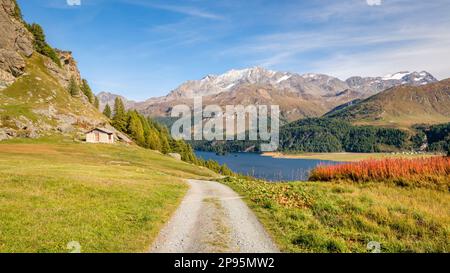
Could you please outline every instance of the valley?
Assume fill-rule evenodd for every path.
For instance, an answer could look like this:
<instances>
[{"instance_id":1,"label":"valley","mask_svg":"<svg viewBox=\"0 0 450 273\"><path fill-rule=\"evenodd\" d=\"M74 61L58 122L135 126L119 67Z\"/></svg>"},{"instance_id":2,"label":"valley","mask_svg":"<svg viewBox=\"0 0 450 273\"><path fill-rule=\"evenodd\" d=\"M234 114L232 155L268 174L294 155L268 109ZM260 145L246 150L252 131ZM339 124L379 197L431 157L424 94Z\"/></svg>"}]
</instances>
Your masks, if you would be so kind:
<instances>
[{"instance_id":1,"label":"valley","mask_svg":"<svg viewBox=\"0 0 450 273\"><path fill-rule=\"evenodd\" d=\"M40 7L34 15L41 19L50 31L38 24L26 21L19 6L19 1L29 13L36 3L13 0L0 0L0 253L69 253L215 252L369 253L374 243L383 252L449 253L450 242L450 79L439 79L416 65L405 71L399 67L384 76L354 76L342 78L320 73L298 73L272 69L272 65L252 66L252 61L217 65L212 71L226 71L185 81L203 60L197 59L181 70L185 60L191 57L189 42L171 45L173 38L139 42L155 31L173 34L164 27L158 30L141 24L155 18L144 11L148 9L176 13L163 20L187 16L190 25L195 19L228 22L225 18L199 10L161 5L139 6L127 20L117 20L123 13L136 7L134 2L118 1L127 8L117 11L114 5L107 7L117 13L92 11L83 19L72 14L76 27L108 18L101 31L106 40L94 45L96 33L86 36L56 26L61 18L44 14L48 10L63 12L96 8L104 4ZM278 105L281 111L278 150L261 154L260 140L227 141L215 140L186 141L173 136L171 127L177 118L170 117L173 108L180 103L191 107L194 98L201 96L205 105ZM152 97L150 90L146 101L135 101L127 90L137 87L147 97L146 90L166 88L166 96ZM139 48L167 41L172 41L164 50L178 59L176 65L158 57L171 57L156 50L149 53ZM124 51L112 53L110 47L129 40L135 43ZM53 47L50 42L57 44L71 44L82 52L74 53ZM177 88L163 76L168 70L179 80ZM352 75L371 75L367 69L352 69ZM130 36L118 37L116 42L105 41L124 30ZM97 93L100 85L118 89ZM140 23L126 27L109 26L118 23ZM152 70L143 69L149 60L156 63ZM114 60L115 72L110 74L110 60ZM223 52L210 59L221 62ZM74 56L81 56L82 72ZM135 55L140 57L139 64L131 64ZM277 47L290 42L276 41ZM146 28L145 35L134 35ZM291 67L305 69L301 63ZM102 57L87 54L91 50ZM212 115L200 122L211 121Z\"/></svg>"}]
</instances>

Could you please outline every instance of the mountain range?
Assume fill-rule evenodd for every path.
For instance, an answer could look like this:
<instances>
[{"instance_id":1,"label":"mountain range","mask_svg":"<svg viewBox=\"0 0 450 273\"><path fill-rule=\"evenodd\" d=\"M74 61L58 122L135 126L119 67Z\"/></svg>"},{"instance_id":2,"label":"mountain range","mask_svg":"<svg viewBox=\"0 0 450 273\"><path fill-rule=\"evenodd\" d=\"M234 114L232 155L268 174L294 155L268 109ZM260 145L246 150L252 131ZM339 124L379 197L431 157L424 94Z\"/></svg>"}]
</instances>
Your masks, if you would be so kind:
<instances>
[{"instance_id":1,"label":"mountain range","mask_svg":"<svg viewBox=\"0 0 450 273\"><path fill-rule=\"evenodd\" d=\"M173 106L180 104L192 104L194 96L202 96L204 104L231 105L279 105L284 123L304 118L324 116L348 120L354 123L404 127L419 123L441 123L450 121L449 79L438 82L429 72L400 72L380 77L353 77L343 80L328 75L312 73L302 74L274 71L259 67L238 70L232 70L220 75L208 75L199 80L187 81L163 97L152 98L141 102L134 101L121 97L127 109L135 109L145 115L156 117L168 117ZM72 135L96 126L109 126L109 120L97 110L91 97L80 92L74 95L68 91L73 80L78 87L85 84L71 52L52 49L45 41L45 35L39 33L39 27L24 23L15 0L2 0L0 7L0 95L0 140L16 137L37 137L54 133L60 133ZM97 95L101 111L106 104L113 106L116 94L103 92ZM40 45L44 44L47 48L39 50L37 40Z\"/></svg>"},{"instance_id":2,"label":"mountain range","mask_svg":"<svg viewBox=\"0 0 450 273\"><path fill-rule=\"evenodd\" d=\"M407 128L415 124L429 124L450 122L450 78L442 81L418 86L406 86L404 85L390 88L369 98L350 105L344 106L339 109L336 109L326 114L326 117L350 121L357 124L366 124L393 127L403 127Z\"/></svg>"},{"instance_id":3,"label":"mountain range","mask_svg":"<svg viewBox=\"0 0 450 273\"><path fill-rule=\"evenodd\" d=\"M292 121L308 117L316 117L321 116L334 109L343 105L368 98L387 89L398 86L421 86L438 81L427 71L417 72L400 72L382 77L352 77L344 81L328 75L311 73L301 75L296 73L274 71L259 67L229 71L221 75L208 75L200 80L193 80L185 82L164 97L152 98L142 102L134 102L123 98L126 106L137 110L146 115L155 116L168 116L173 106L179 104L192 104L192 98L201 95L205 104L216 104L222 106L228 105L271 104L280 106L282 117L287 121ZM98 95L103 105L107 103L113 105L116 94L103 92Z\"/></svg>"}]
</instances>

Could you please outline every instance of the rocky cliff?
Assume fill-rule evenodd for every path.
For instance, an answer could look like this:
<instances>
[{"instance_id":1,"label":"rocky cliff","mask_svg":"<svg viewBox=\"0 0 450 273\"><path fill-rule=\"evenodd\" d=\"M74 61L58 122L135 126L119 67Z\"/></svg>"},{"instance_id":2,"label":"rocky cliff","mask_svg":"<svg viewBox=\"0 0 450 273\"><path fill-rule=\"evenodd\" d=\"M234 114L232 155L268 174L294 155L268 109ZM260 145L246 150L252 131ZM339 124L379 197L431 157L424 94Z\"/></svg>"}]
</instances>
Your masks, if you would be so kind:
<instances>
[{"instance_id":1,"label":"rocky cliff","mask_svg":"<svg viewBox=\"0 0 450 273\"><path fill-rule=\"evenodd\" d=\"M34 36L22 19L20 12L15 0L0 0L0 140L17 137L25 137L34 138L46 135L59 134L75 136L95 126L109 127L108 121L89 101L87 97L83 95L73 97L68 91L69 82L72 77L77 84L81 86L82 78L76 62L70 51L55 50L56 58L50 58L38 53L34 45Z\"/></svg>"},{"instance_id":2,"label":"rocky cliff","mask_svg":"<svg viewBox=\"0 0 450 273\"><path fill-rule=\"evenodd\" d=\"M0 80L0 89L5 88L13 83L16 79L24 73L25 67L25 59L31 56L33 52L33 36L26 28L22 21L19 9L14 0L0 0Z\"/></svg>"}]
</instances>

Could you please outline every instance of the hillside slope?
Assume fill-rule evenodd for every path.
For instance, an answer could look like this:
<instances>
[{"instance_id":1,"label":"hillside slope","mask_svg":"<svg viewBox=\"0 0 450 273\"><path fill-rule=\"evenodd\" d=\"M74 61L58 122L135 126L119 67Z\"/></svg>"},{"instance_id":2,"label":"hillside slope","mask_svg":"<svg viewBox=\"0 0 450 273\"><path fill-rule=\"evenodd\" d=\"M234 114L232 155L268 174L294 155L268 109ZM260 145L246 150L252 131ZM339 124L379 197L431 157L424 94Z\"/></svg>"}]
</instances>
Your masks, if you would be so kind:
<instances>
[{"instance_id":1,"label":"hillside slope","mask_svg":"<svg viewBox=\"0 0 450 273\"><path fill-rule=\"evenodd\" d=\"M108 121L103 115L88 102L78 97L72 97L64 87L50 73L44 65L45 57L35 53L26 62L25 74L19 78L10 86L0 91L0 140L15 137L26 137L35 138L43 135L47 135L56 133L71 134L87 129L93 126L102 124L105 125Z\"/></svg>"},{"instance_id":2,"label":"hillside slope","mask_svg":"<svg viewBox=\"0 0 450 273\"><path fill-rule=\"evenodd\" d=\"M71 52L54 49L47 44L42 28L36 24L27 24L22 18L20 10L15 0L1 0L0 5L0 125L0 140L18 137L36 138L42 136L54 134L64 134L73 136L95 126L108 126L108 120L93 106L94 98L91 93L82 92L80 87L88 85L83 80ZM72 81L77 91L70 95L69 88Z\"/></svg>"},{"instance_id":3,"label":"hillside slope","mask_svg":"<svg viewBox=\"0 0 450 273\"><path fill-rule=\"evenodd\" d=\"M354 123L361 124L383 125L395 127L408 127L414 124L432 124L445 123L450 121L450 78L439 82L421 86L404 86L394 87L353 105L328 113L325 117L342 119L350 121Z\"/></svg>"},{"instance_id":4,"label":"hillside slope","mask_svg":"<svg viewBox=\"0 0 450 273\"><path fill-rule=\"evenodd\" d=\"M53 137L39 140L23 139L8 140L0 143L0 216L0 253L36 252L69 252L68 245L71 241L79 242L82 253L97 252L143 252L147 250L162 226L169 218L180 202L188 187L182 180L183 178L202 179L211 179L217 175L209 170L173 159L160 153L135 146L112 145L76 144L72 140Z\"/></svg>"}]
</instances>

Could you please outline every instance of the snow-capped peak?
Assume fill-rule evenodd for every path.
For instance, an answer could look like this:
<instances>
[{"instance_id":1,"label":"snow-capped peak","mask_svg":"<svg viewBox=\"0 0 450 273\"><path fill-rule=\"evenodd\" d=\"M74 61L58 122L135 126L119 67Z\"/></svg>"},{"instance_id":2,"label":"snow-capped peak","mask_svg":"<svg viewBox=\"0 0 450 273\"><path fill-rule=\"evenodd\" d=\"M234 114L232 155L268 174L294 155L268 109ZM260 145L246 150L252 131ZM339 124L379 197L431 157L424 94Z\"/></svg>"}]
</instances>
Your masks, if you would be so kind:
<instances>
[{"instance_id":1,"label":"snow-capped peak","mask_svg":"<svg viewBox=\"0 0 450 273\"><path fill-rule=\"evenodd\" d=\"M302 75L303 78L308 79L315 79L319 77L319 74L313 73L309 73Z\"/></svg>"},{"instance_id":2,"label":"snow-capped peak","mask_svg":"<svg viewBox=\"0 0 450 273\"><path fill-rule=\"evenodd\" d=\"M384 80L400 80L404 77L411 74L409 71L403 71L405 72L400 72L393 74L389 74L381 78Z\"/></svg>"}]
</instances>

